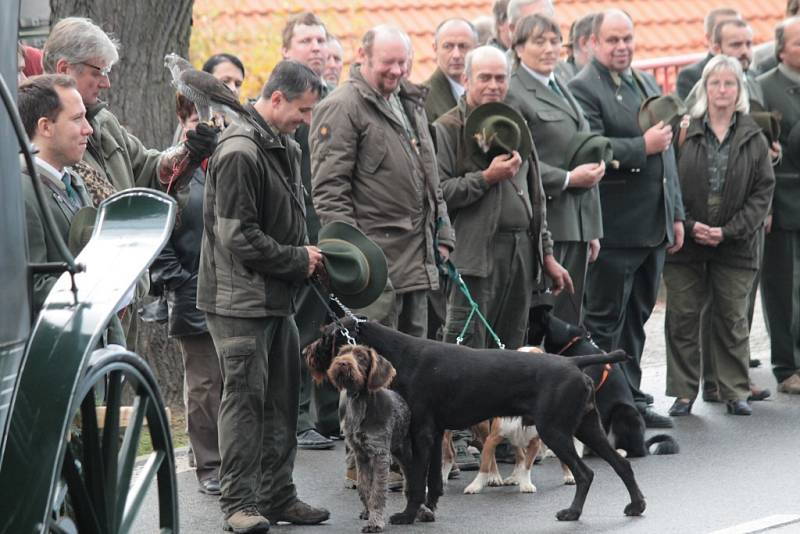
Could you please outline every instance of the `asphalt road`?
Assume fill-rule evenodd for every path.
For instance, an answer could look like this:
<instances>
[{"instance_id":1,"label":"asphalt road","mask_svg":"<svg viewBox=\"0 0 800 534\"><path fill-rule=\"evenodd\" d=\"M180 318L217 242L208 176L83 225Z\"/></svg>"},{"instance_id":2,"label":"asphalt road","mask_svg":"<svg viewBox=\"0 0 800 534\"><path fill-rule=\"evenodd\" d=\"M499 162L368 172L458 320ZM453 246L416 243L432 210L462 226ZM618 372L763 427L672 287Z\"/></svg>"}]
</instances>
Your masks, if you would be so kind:
<instances>
[{"instance_id":1,"label":"asphalt road","mask_svg":"<svg viewBox=\"0 0 800 534\"><path fill-rule=\"evenodd\" d=\"M776 393L776 385L768 368L762 367L753 371L755 383L772 388L773 399L753 404L754 416L738 417L725 414L724 406L697 401L691 417L675 419L676 427L669 431L680 442L681 452L673 456L653 456L632 460L634 472L647 500L647 509L643 517L629 518L621 512L629 500L623 485L607 464L595 457L586 458L596 475L579 522L559 523L554 514L569 504L575 489L562 485L560 468L556 459L547 459L534 469L532 478L539 492L521 495L515 487L487 488L479 495L463 495L463 490L476 472L463 472L460 479L451 480L441 500L435 523L406 526L387 526L386 532L446 534L483 533L568 533L587 532L610 533L694 533L737 534L761 532L800 533L800 398ZM322 534L359 533L363 522L357 518L361 506L356 491L343 489L343 446L340 441L334 451L300 451L296 460L295 481L301 498L312 504L328 508L333 516L325 525L316 527L274 526L272 532L318 532ZM184 534L221 533L221 515L216 499L198 493L194 472L185 467L185 459L179 459L179 478L181 530ZM673 400L664 397L665 369L663 346L663 309L659 306L648 324L649 337L644 356L644 389L656 396L655 408L664 414ZM768 342L761 319L757 316L752 339L753 356L769 364ZM153 514L144 514L133 531L139 533L156 532ZM391 493L386 507L389 514L401 509L404 503L400 493ZM505 475L512 467L500 464ZM152 494L147 503L156 510Z\"/></svg>"}]
</instances>

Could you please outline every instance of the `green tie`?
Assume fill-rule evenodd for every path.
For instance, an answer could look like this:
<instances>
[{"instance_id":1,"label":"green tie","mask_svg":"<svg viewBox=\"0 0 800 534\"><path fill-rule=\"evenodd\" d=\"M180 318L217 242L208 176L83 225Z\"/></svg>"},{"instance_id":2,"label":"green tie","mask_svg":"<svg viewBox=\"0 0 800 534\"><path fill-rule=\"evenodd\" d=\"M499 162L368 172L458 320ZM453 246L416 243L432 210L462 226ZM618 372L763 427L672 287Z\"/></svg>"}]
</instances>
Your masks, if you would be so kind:
<instances>
[{"instance_id":1,"label":"green tie","mask_svg":"<svg viewBox=\"0 0 800 534\"><path fill-rule=\"evenodd\" d=\"M638 84L634 79L633 75L629 74L620 74L621 79L641 98L644 97Z\"/></svg>"},{"instance_id":2,"label":"green tie","mask_svg":"<svg viewBox=\"0 0 800 534\"><path fill-rule=\"evenodd\" d=\"M63 182L68 198L73 201L77 201L78 199L77 194L71 183L71 176L65 172L62 176L61 181Z\"/></svg>"},{"instance_id":3,"label":"green tie","mask_svg":"<svg viewBox=\"0 0 800 534\"><path fill-rule=\"evenodd\" d=\"M565 99L564 95L558 86L553 78L548 79L548 85L551 90L559 96Z\"/></svg>"}]
</instances>

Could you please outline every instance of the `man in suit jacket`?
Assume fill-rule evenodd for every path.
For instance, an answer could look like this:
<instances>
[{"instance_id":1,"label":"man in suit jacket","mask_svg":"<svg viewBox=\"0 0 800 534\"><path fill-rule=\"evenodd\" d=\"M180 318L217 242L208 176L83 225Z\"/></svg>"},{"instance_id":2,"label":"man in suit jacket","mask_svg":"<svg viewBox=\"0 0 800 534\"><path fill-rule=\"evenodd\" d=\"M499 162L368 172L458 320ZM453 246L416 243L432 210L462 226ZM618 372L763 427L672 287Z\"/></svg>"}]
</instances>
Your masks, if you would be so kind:
<instances>
[{"instance_id":1,"label":"man in suit jacket","mask_svg":"<svg viewBox=\"0 0 800 534\"><path fill-rule=\"evenodd\" d=\"M642 133L637 120L641 102L648 97L661 94L655 78L631 68L634 49L634 24L626 13L613 9L596 15L593 33L594 59L568 85L582 107L592 131L608 137L611 141L615 159L619 161L620 169L608 169L600 187L604 237L598 259L590 267L587 280L585 324L603 350L622 348L633 358L622 365L646 424L651 427L670 427L671 421L647 408L648 396L639 390L641 378L640 359L645 340L644 326L655 304L666 251L675 252L681 248L683 241L683 210L673 150L671 127L660 122Z\"/></svg>"},{"instance_id":2,"label":"man in suit jacket","mask_svg":"<svg viewBox=\"0 0 800 534\"><path fill-rule=\"evenodd\" d=\"M457 101L464 92L461 77L464 71L465 58L468 52L478 45L478 37L475 28L468 20L458 18L444 20L437 28L433 48L436 54L437 68L431 76L424 84L429 90L425 103L425 110L429 122L433 123L437 118L456 106Z\"/></svg>"},{"instance_id":3,"label":"man in suit jacket","mask_svg":"<svg viewBox=\"0 0 800 534\"><path fill-rule=\"evenodd\" d=\"M779 384L778 391L785 393L800 394L800 336L795 326L800 318L800 280L796 274L800 268L800 155L800 76L800 56L797 45L800 41L800 17L792 17L782 22L776 29L776 54L780 61L778 66L758 78L764 93L764 105L770 111L781 112L781 127L780 140L785 154L775 170L776 182L771 216L768 220L763 259L761 287L766 320L769 327L773 372Z\"/></svg>"},{"instance_id":4,"label":"man in suit jacket","mask_svg":"<svg viewBox=\"0 0 800 534\"><path fill-rule=\"evenodd\" d=\"M528 124L540 159L541 179L547 199L547 221L554 243L553 255L558 262L568 270L575 286L575 294L562 293L556 298L553 311L556 316L573 324L580 324L582 320L581 310L588 262L597 256L602 229L599 192L597 185L605 171L605 164L601 162L590 163L571 168L564 168L564 149L577 132L589 132L588 124L579 105L567 87L554 71L562 44L561 32L557 23L541 14L522 18L515 34L517 38L514 46L517 62L511 77L507 103L519 110ZM590 255L590 241L593 249Z\"/></svg>"},{"instance_id":5,"label":"man in suit jacket","mask_svg":"<svg viewBox=\"0 0 800 534\"><path fill-rule=\"evenodd\" d=\"M86 110L74 79L64 75L43 75L27 79L19 88L18 107L27 135L39 150L34 160L38 177L43 187L46 205L40 206L35 195L34 186L25 166L23 166L22 187L24 192L29 256L30 261L38 263L64 261L56 245L55 239L46 223L42 209L49 209L62 239L66 242L73 218L80 209L92 205L91 200L80 178L71 172L69 167L81 161L92 129L86 118ZM36 274L33 281L34 309L37 313L59 275Z\"/></svg>"},{"instance_id":6,"label":"man in suit jacket","mask_svg":"<svg viewBox=\"0 0 800 534\"><path fill-rule=\"evenodd\" d=\"M704 22L705 37L709 52L701 60L686 67L679 72L676 87L676 91L679 97L685 100L696 83L700 80L704 67L716 52L713 51L713 38L715 26L724 20L739 19L740 17L739 13L734 9L726 7L712 9L706 16Z\"/></svg>"}]
</instances>

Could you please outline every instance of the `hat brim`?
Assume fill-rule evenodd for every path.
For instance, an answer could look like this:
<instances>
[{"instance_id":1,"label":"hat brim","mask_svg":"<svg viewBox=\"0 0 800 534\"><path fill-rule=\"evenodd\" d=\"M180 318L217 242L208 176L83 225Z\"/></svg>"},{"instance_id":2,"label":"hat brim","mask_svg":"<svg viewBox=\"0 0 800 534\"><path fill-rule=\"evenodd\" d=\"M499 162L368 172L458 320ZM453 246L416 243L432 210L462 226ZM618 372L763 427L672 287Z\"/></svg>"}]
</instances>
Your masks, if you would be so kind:
<instances>
[{"instance_id":1,"label":"hat brim","mask_svg":"<svg viewBox=\"0 0 800 534\"><path fill-rule=\"evenodd\" d=\"M524 161L532 153L532 137L526 121L515 109L501 102L490 102L474 108L466 118L464 129L467 156L482 169L487 167L491 162L489 155L483 152L477 142L475 137L485 119L495 115L500 115L509 119L516 123L520 131L520 145L517 151Z\"/></svg>"},{"instance_id":2,"label":"hat brim","mask_svg":"<svg viewBox=\"0 0 800 534\"><path fill-rule=\"evenodd\" d=\"M318 239L318 245L324 257L326 252L326 242L333 242L340 243L344 241L353 245L365 256L369 269L368 281L365 288L354 294L336 293L336 280L330 279L332 292L347 306L353 308L363 308L375 301L381 294L385 287L388 276L388 265L384 254L380 247L355 227L342 221L334 221L320 228Z\"/></svg>"},{"instance_id":3,"label":"hat brim","mask_svg":"<svg viewBox=\"0 0 800 534\"><path fill-rule=\"evenodd\" d=\"M587 132L582 132L573 136L565 150L564 169L569 171L580 165L590 163L599 163L603 160L606 164L610 164L613 160L613 150L609 139L598 134ZM589 156L594 152L599 152L603 155L599 158Z\"/></svg>"},{"instance_id":4,"label":"hat brim","mask_svg":"<svg viewBox=\"0 0 800 534\"><path fill-rule=\"evenodd\" d=\"M638 121L640 128L643 133L661 121L674 127L684 114L688 113L685 104L677 97L673 95L654 95L645 99L640 108L638 115ZM653 111L652 108L662 101L672 103L672 108L666 116L662 113Z\"/></svg>"}]
</instances>

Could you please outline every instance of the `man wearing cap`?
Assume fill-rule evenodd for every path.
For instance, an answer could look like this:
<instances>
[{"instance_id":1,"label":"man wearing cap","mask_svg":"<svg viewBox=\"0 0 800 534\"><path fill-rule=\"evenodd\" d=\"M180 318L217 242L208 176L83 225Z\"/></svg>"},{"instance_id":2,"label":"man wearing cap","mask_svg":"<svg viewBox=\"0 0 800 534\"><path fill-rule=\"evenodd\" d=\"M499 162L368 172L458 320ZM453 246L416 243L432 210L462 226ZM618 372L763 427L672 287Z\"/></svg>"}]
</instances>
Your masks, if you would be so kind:
<instances>
[{"instance_id":1,"label":"man wearing cap","mask_svg":"<svg viewBox=\"0 0 800 534\"><path fill-rule=\"evenodd\" d=\"M464 91L462 83L462 75L464 71L464 62L466 54L478 44L478 36L474 26L469 21L459 18L451 18L440 23L436 30L433 48L436 56L437 68L428 80L424 84L429 90L425 103L425 109L429 122L433 123L436 119L454 107Z\"/></svg>"},{"instance_id":2,"label":"man wearing cap","mask_svg":"<svg viewBox=\"0 0 800 534\"><path fill-rule=\"evenodd\" d=\"M219 416L221 507L225 517L225 529L238 533L266 532L271 522L285 521L296 524L317 524L329 518L327 510L315 508L299 500L292 477L297 444L296 435L300 370L299 338L294 316L298 288L317 270L322 258L319 248L307 244L305 213L300 176L300 146L290 137L299 125L308 121L322 89L319 75L297 61L282 61L274 68L257 101L245 108L259 128L228 127L221 136L219 147L209 162L205 192L204 227L196 307L206 312L207 323L220 359L224 384Z\"/></svg>"},{"instance_id":3,"label":"man wearing cap","mask_svg":"<svg viewBox=\"0 0 800 534\"><path fill-rule=\"evenodd\" d=\"M511 78L507 102L520 111L530 128L540 161L541 179L547 199L547 226L554 240L553 254L557 261L567 269L575 287L574 295L566 292L556 297L553 310L554 315L572 324L581 324L584 288L588 263L596 258L600 248L599 239L603 234L598 185L605 172L605 163L602 159L582 161L576 165L572 160L579 147L571 143L591 135L582 110L567 87L555 73L562 42L560 26L551 19L537 14L523 18L518 24L513 43L513 51L517 59Z\"/></svg>"},{"instance_id":4,"label":"man wearing cap","mask_svg":"<svg viewBox=\"0 0 800 534\"><path fill-rule=\"evenodd\" d=\"M707 44L708 52L701 60L685 67L679 71L676 86L676 93L682 99L686 99L696 83L700 80L704 67L713 56L719 52L714 50L714 30L717 24L725 20L741 19L738 11L729 7L721 7L710 10L707 14L704 20L704 28L705 40Z\"/></svg>"},{"instance_id":5,"label":"man wearing cap","mask_svg":"<svg viewBox=\"0 0 800 534\"><path fill-rule=\"evenodd\" d=\"M63 75L41 75L32 77L22 83L18 89L18 110L27 135L39 151L34 158L36 172L44 190L46 203L45 209L49 209L64 241L67 242L71 224L78 211L93 205L80 177L72 172L70 167L81 160L92 129L85 117L86 111L73 79ZM23 172L22 179L27 227L27 239L30 261L38 263L64 261L55 243L55 237L51 236L35 194L34 187L26 165L21 165ZM38 312L58 276L54 275L36 274L33 281L34 310Z\"/></svg>"},{"instance_id":6,"label":"man wearing cap","mask_svg":"<svg viewBox=\"0 0 800 534\"><path fill-rule=\"evenodd\" d=\"M446 258L455 243L440 186L433 143L424 111L424 93L404 80L409 65L410 43L407 35L397 28L383 25L367 31L358 53L358 63L352 67L350 77L315 108L310 134L312 175L314 205L323 224L339 219L356 226L381 247L388 261L390 279L385 293L376 303L362 311L364 315L411 335L425 338L427 331L427 294L439 286L436 252Z\"/></svg>"},{"instance_id":7,"label":"man wearing cap","mask_svg":"<svg viewBox=\"0 0 800 534\"><path fill-rule=\"evenodd\" d=\"M776 182L771 215L767 220L761 286L765 316L769 327L773 372L779 384L778 392L800 394L800 332L797 327L800 317L800 279L797 274L800 270L800 104L800 17L792 17L780 23L775 32L775 50L779 65L758 78L764 93L764 103L767 111L778 111L781 115L780 143L783 147L784 157L775 169Z\"/></svg>"},{"instance_id":8,"label":"man wearing cap","mask_svg":"<svg viewBox=\"0 0 800 534\"><path fill-rule=\"evenodd\" d=\"M603 237L598 258L590 267L587 278L584 324L603 350L624 349L632 358L622 365L645 422L649 427L671 427L670 418L657 414L647 407L652 398L639 390L641 378L640 360L645 340L644 326L655 304L666 251L675 252L681 248L683 241L683 210L673 150L671 127L661 121L643 131L639 124L639 108L646 99L661 93L653 77L631 68L634 49L634 29L632 20L626 13L613 9L598 14L595 19L592 40L595 57L568 85L584 111L591 130L610 139L618 169L607 168L599 187L603 216Z\"/></svg>"}]
</instances>

